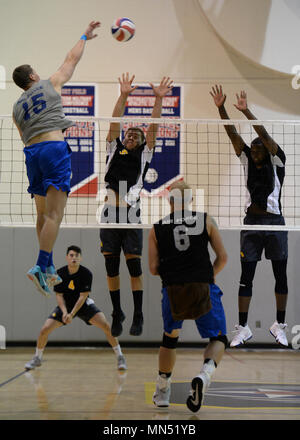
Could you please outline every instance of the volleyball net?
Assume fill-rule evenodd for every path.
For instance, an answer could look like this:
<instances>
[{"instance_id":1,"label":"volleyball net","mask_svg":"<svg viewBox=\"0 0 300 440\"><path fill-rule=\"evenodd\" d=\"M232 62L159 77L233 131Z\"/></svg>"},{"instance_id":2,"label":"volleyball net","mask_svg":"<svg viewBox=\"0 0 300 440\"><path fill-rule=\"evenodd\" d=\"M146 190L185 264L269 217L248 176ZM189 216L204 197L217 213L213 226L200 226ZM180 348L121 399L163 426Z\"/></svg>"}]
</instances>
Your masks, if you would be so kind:
<instances>
[{"instance_id":1,"label":"volleyball net","mask_svg":"<svg viewBox=\"0 0 300 440\"><path fill-rule=\"evenodd\" d=\"M158 119L124 118L72 118L77 124L66 131L65 138L72 150L72 166L71 189L61 227L78 227L82 228L103 226L100 219L106 193L104 182L106 159L106 139L110 122L121 122L122 132L133 126L141 127L145 131L151 122L159 123L155 153L145 178L144 188L141 193L141 217L142 223L139 227L150 228L153 223L169 213L168 189L172 183L183 179L193 189L193 209L208 212L216 221L221 229L244 229L243 223L246 192L243 168L224 129L224 125L233 124L248 146L257 135L252 125L263 125L271 136L283 150L286 156L285 177L281 195L282 210L288 229L300 229L300 153L300 121L225 120ZM36 222L35 202L27 191L28 184L22 140L10 116L0 116L0 226L34 226Z\"/></svg>"}]
</instances>

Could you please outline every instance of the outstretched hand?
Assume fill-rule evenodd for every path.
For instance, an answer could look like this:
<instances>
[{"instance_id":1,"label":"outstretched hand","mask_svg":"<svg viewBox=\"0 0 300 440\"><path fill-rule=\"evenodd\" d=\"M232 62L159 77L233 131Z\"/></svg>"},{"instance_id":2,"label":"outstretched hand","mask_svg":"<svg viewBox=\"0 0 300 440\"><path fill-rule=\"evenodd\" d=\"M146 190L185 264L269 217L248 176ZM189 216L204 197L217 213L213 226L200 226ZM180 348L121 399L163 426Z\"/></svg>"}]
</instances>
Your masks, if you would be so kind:
<instances>
[{"instance_id":1,"label":"outstretched hand","mask_svg":"<svg viewBox=\"0 0 300 440\"><path fill-rule=\"evenodd\" d=\"M241 91L240 93L240 97L237 93L236 95L237 99L237 104L234 104L234 105L239 111L243 111L247 110L247 96L245 91Z\"/></svg>"},{"instance_id":2,"label":"outstretched hand","mask_svg":"<svg viewBox=\"0 0 300 440\"><path fill-rule=\"evenodd\" d=\"M152 83L149 83L149 84L152 88L155 95L157 97L163 98L173 87L173 80L170 79L170 77L163 77L159 85L155 87Z\"/></svg>"},{"instance_id":3,"label":"outstretched hand","mask_svg":"<svg viewBox=\"0 0 300 440\"><path fill-rule=\"evenodd\" d=\"M132 83L135 77L133 74L131 78L129 78L129 74L128 71L125 75L125 73L123 73L121 78L119 77L118 79L120 84L120 88L121 94L125 95L129 95L132 91L136 89L139 86L132 86Z\"/></svg>"},{"instance_id":4,"label":"outstretched hand","mask_svg":"<svg viewBox=\"0 0 300 440\"><path fill-rule=\"evenodd\" d=\"M84 34L86 35L88 41L98 36L98 34L94 34L94 30L99 27L100 27L101 23L98 21L92 21L89 25L87 29Z\"/></svg>"},{"instance_id":5,"label":"outstretched hand","mask_svg":"<svg viewBox=\"0 0 300 440\"><path fill-rule=\"evenodd\" d=\"M216 106L219 107L220 107L225 104L226 96L224 93L223 95L222 86L215 85L215 87L212 87L212 92L211 90L210 94L213 98Z\"/></svg>"}]
</instances>

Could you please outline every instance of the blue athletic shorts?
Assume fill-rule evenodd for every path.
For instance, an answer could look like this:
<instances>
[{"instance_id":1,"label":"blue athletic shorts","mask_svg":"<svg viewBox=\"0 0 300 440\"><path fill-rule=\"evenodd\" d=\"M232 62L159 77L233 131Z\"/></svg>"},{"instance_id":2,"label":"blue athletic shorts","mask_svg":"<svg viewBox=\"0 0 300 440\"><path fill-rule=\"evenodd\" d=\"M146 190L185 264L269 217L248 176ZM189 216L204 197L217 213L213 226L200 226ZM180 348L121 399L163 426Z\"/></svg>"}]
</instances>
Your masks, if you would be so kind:
<instances>
[{"instance_id":1,"label":"blue athletic shorts","mask_svg":"<svg viewBox=\"0 0 300 440\"><path fill-rule=\"evenodd\" d=\"M66 141L47 141L45 142L37 143L24 148L24 152L26 158L25 162L27 170L27 174L29 181L29 186L27 191L32 194L36 194L42 196L46 196L47 190L50 185L54 187L58 190L60 189L64 192L70 193L71 167L71 157L72 151Z\"/></svg>"},{"instance_id":2,"label":"blue athletic shorts","mask_svg":"<svg viewBox=\"0 0 300 440\"><path fill-rule=\"evenodd\" d=\"M213 284L210 284L210 296L212 307L208 313L195 320L198 331L201 337L206 338L216 337L219 335L226 335L226 320L221 298L223 294L217 285ZM164 327L164 331L170 334L175 329L182 329L183 320L179 321L173 320L167 290L167 288L162 288L162 312Z\"/></svg>"},{"instance_id":3,"label":"blue athletic shorts","mask_svg":"<svg viewBox=\"0 0 300 440\"><path fill-rule=\"evenodd\" d=\"M240 234L240 251L241 261L248 262L260 261L264 249L265 253L265 258L271 260L286 260L288 257L288 232L286 231L267 230L263 231L255 230L242 230ZM279 215L261 216L253 216L247 215L244 219L244 225L285 225L284 217Z\"/></svg>"}]
</instances>

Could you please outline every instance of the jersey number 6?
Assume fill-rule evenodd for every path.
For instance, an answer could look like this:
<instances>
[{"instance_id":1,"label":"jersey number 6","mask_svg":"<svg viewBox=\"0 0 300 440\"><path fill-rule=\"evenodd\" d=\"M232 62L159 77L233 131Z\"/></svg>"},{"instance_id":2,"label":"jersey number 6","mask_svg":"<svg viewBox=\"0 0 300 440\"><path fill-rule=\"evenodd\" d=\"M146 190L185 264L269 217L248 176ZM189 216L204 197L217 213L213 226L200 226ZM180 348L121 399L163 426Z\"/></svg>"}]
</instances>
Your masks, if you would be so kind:
<instances>
[{"instance_id":1,"label":"jersey number 6","mask_svg":"<svg viewBox=\"0 0 300 440\"><path fill-rule=\"evenodd\" d=\"M175 244L176 248L180 251L184 251L187 250L190 245L190 240L188 234L187 236L188 228L184 225L179 225L174 228L173 232Z\"/></svg>"}]
</instances>

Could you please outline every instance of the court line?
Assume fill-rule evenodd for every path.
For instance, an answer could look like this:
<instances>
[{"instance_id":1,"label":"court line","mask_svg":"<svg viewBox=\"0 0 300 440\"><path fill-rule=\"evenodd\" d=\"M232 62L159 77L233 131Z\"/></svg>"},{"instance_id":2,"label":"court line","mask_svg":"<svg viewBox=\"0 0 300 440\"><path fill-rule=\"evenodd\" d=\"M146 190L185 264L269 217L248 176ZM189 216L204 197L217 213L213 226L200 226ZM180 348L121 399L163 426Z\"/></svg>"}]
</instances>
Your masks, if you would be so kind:
<instances>
[{"instance_id":1,"label":"court line","mask_svg":"<svg viewBox=\"0 0 300 440\"><path fill-rule=\"evenodd\" d=\"M14 376L11 378L0 384L0 388L16 379L28 371L28 370L25 369L25 370L15 376Z\"/></svg>"}]
</instances>

